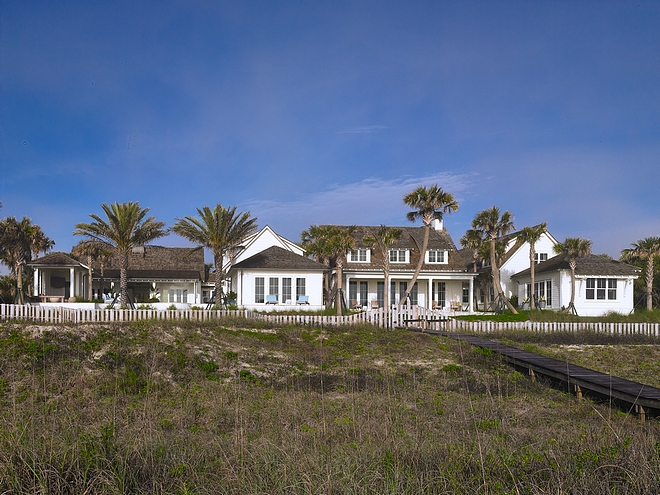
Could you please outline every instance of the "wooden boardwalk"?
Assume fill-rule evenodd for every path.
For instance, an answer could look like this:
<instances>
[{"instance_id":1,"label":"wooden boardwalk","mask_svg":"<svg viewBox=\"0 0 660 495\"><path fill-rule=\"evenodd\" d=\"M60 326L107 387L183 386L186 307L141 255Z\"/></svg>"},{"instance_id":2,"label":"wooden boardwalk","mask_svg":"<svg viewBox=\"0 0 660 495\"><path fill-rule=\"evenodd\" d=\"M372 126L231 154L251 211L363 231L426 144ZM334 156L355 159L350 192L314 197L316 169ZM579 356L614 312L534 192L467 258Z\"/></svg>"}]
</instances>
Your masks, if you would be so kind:
<instances>
[{"instance_id":1,"label":"wooden boardwalk","mask_svg":"<svg viewBox=\"0 0 660 495\"><path fill-rule=\"evenodd\" d=\"M643 422L647 415L660 416L660 389L647 385L599 372L563 361L523 350L471 335L435 331L430 333L446 336L456 340L463 341L475 346L491 349L515 367L526 369L534 380L537 374L561 381L568 389L575 392L579 399L584 394L595 395L612 400L619 405L626 406L627 412L635 412Z\"/></svg>"}]
</instances>

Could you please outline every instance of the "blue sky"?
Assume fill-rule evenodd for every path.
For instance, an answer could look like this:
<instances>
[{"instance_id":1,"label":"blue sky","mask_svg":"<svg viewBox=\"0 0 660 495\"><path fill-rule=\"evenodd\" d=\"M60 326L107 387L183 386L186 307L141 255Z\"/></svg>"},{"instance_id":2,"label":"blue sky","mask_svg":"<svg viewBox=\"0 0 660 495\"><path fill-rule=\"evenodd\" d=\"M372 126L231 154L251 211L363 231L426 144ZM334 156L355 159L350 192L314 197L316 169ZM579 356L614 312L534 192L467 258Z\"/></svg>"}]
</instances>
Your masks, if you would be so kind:
<instances>
[{"instance_id":1,"label":"blue sky","mask_svg":"<svg viewBox=\"0 0 660 495\"><path fill-rule=\"evenodd\" d=\"M517 229L546 221L554 237L580 236L593 240L593 251L614 256L638 239L660 233L660 2L506 2L390 2L332 1L220 2L216 1L0 2L0 215L28 216L56 241L55 250L68 251L78 240L71 235L76 223L88 221L104 202L137 201L170 226L178 216L194 215L197 207L221 203L250 213L295 242L302 230L315 223L407 225L402 196L417 186L436 183L457 197L461 209L444 220L456 243L476 213L493 205L513 212ZM166 245L188 245L173 235L159 242Z\"/></svg>"}]
</instances>

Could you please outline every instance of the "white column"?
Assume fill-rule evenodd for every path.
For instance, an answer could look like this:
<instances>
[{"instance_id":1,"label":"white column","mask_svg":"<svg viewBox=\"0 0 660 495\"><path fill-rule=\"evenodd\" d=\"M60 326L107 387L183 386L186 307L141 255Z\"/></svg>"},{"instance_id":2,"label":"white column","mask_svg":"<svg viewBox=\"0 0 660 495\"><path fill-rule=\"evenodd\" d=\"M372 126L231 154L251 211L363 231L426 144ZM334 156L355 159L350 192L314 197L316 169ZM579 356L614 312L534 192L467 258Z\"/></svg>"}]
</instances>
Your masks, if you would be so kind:
<instances>
[{"instance_id":1,"label":"white column","mask_svg":"<svg viewBox=\"0 0 660 495\"><path fill-rule=\"evenodd\" d=\"M75 272L74 268L70 268L70 297L74 297L75 293Z\"/></svg>"},{"instance_id":2,"label":"white column","mask_svg":"<svg viewBox=\"0 0 660 495\"><path fill-rule=\"evenodd\" d=\"M39 282L40 272L38 268L35 268L34 272L33 293L34 296L39 296Z\"/></svg>"},{"instance_id":3,"label":"white column","mask_svg":"<svg viewBox=\"0 0 660 495\"><path fill-rule=\"evenodd\" d=\"M473 312L474 310L473 306L474 296L474 277L470 277L469 284L469 312Z\"/></svg>"}]
</instances>

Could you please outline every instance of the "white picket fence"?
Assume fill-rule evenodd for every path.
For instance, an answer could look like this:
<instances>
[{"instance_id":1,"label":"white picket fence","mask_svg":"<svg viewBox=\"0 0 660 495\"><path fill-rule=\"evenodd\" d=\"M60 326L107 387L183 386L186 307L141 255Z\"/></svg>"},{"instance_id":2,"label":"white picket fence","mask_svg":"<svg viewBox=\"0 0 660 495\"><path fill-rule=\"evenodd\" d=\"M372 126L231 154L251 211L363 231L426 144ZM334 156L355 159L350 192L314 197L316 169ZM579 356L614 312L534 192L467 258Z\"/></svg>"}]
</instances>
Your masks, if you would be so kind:
<instances>
[{"instance_id":1,"label":"white picket fence","mask_svg":"<svg viewBox=\"0 0 660 495\"><path fill-rule=\"evenodd\" d=\"M265 314L246 310L163 310L87 309L47 306L11 305L1 304L0 309L0 320L25 320L56 324L67 323L127 322L145 320L175 320L208 321L225 317L237 317L257 319L279 325L330 326L369 324L385 328L404 327L418 327L424 330L473 333L490 333L511 330L522 330L539 333L593 331L600 333L619 334L637 334L660 337L660 323L616 323L582 322L578 323L556 322L514 322L468 321L451 318L454 314L430 310L416 306L393 309L387 316L383 308L362 312L347 316L320 316L299 314L295 315L272 313Z\"/></svg>"}]
</instances>

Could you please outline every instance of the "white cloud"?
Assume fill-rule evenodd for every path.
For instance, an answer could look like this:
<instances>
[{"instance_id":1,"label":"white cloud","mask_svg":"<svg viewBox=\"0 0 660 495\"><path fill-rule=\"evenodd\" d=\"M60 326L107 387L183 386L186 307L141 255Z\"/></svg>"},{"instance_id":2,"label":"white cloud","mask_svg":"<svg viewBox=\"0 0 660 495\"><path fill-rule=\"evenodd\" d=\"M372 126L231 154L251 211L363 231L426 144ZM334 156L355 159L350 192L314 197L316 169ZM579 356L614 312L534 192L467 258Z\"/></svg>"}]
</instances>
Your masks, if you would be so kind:
<instances>
[{"instance_id":1,"label":"white cloud","mask_svg":"<svg viewBox=\"0 0 660 495\"><path fill-rule=\"evenodd\" d=\"M372 133L382 131L387 129L389 127L382 125L372 125L370 126L360 126L347 129L337 132L340 133L361 134Z\"/></svg>"},{"instance_id":2,"label":"white cloud","mask_svg":"<svg viewBox=\"0 0 660 495\"><path fill-rule=\"evenodd\" d=\"M466 192L475 181L478 174L453 174L444 172L421 177L403 177L389 180L370 178L357 182L333 186L324 191L316 193L306 193L291 201L285 202L256 200L244 204L245 208L250 210L253 216L258 217L260 225L268 224L284 236L296 241L301 231L313 224L364 225L406 225L405 214L408 210L401 198L408 192L420 185L436 184L454 195L460 203L462 193Z\"/></svg>"}]
</instances>

